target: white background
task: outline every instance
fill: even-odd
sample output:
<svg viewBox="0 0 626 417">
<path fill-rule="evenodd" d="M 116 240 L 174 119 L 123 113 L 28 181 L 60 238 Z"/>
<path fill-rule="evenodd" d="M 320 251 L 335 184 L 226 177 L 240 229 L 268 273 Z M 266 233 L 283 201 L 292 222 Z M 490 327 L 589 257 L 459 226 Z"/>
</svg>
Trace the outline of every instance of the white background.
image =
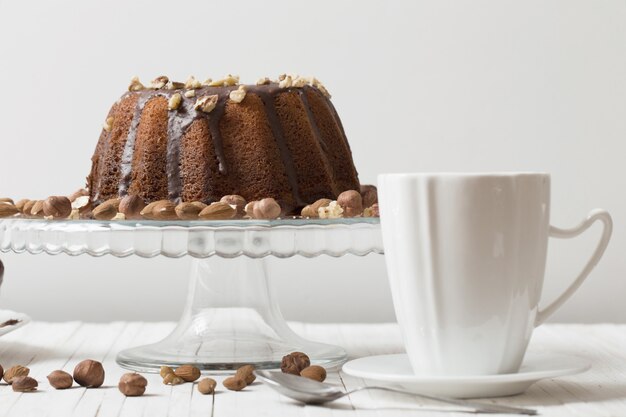
<svg viewBox="0 0 626 417">
<path fill-rule="evenodd" d="M 615 218 L 615 234 L 604 259 L 578 293 L 553 318 L 557 321 L 588 322 L 626 322 L 626 270 L 624 218 L 626 207 L 626 4 L 625 0 L 432 1 L 290 1 L 234 2 L 34 0 L 0 2 L 0 195 L 39 198 L 73 191 L 84 184 L 92 153 L 109 106 L 122 94 L 133 74 L 147 81 L 162 73 L 183 81 L 190 73 L 202 78 L 238 72 L 245 82 L 286 72 L 317 76 L 327 85 L 344 122 L 362 182 L 373 183 L 380 172 L 462 170 L 539 170 L 553 173 L 553 223 L 558 226 L 575 225 L 593 206 L 609 209 Z M 62 320 L 176 319 L 180 313 L 186 289 L 188 260 L 128 259 L 3 254 L 7 270 L 0 306 L 30 313 L 35 319 Z M 287 319 L 315 321 L 389 321 L 394 319 L 382 256 L 277 260 L 272 263 L 281 306 Z M 556 297 L 582 265 L 598 234 L 596 229 L 576 243 L 551 242 L 545 290 L 546 298 Z"/>
</svg>

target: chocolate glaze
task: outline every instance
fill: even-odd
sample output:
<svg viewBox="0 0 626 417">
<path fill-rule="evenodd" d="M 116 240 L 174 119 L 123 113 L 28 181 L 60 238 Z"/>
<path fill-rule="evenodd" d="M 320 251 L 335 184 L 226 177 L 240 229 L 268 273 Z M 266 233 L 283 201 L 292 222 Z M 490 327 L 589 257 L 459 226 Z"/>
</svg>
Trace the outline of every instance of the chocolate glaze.
<svg viewBox="0 0 626 417">
<path fill-rule="evenodd" d="M 165 97 L 168 101 L 175 93 L 181 94 L 182 100 L 178 109 L 169 111 L 168 118 L 167 171 L 168 183 L 168 196 L 171 201 L 181 202 L 182 183 L 179 152 L 181 139 L 193 121 L 203 117 L 207 119 L 220 174 L 228 176 L 228 168 L 224 153 L 222 135 L 219 127 L 231 91 L 237 89 L 237 85 L 226 87 L 203 87 L 195 90 L 195 97 L 185 98 L 183 89 L 171 90 L 144 90 L 126 93 L 122 98 L 132 94 L 139 95 L 132 121 L 127 136 L 121 160 L 120 172 L 121 178 L 119 189 L 119 196 L 126 196 L 132 179 L 132 164 L 137 132 L 143 110 L 150 99 L 159 96 Z M 318 90 L 312 86 L 280 88 L 276 82 L 265 85 L 246 85 L 246 92 L 257 95 L 263 102 L 268 122 L 277 143 L 296 205 L 301 206 L 307 204 L 299 195 L 297 172 L 286 142 L 283 130 L 276 112 L 275 99 L 278 94 L 296 90 L 302 100 L 315 136 L 326 153 L 328 148 L 322 137 L 304 92 L 308 89 Z M 215 108 L 209 113 L 205 113 L 193 107 L 200 97 L 207 95 L 218 95 L 218 101 Z M 336 120 L 340 123 L 333 105 L 327 100 Z M 342 134 L 347 143 L 342 126 Z"/>
</svg>

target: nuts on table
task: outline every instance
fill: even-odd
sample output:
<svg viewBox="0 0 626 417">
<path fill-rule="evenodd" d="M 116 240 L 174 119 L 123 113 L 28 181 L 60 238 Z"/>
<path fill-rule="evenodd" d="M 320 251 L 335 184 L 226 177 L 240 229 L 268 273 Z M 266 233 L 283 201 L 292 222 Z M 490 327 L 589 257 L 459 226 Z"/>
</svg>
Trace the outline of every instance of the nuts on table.
<svg viewBox="0 0 626 417">
<path fill-rule="evenodd" d="M 172 372 L 167 374 L 163 377 L 163 383 L 167 385 L 177 385 L 182 384 L 186 381 Z"/>
<path fill-rule="evenodd" d="M 56 389 L 66 389 L 71 387 L 73 383 L 73 379 L 71 375 L 65 371 L 59 370 L 55 370 L 47 376 L 47 378 L 51 386 Z"/>
<path fill-rule="evenodd" d="M 337 198 L 337 202 L 343 210 L 344 217 L 353 217 L 361 215 L 363 211 L 363 204 L 361 195 L 358 191 L 354 190 L 349 190 L 341 193 Z"/>
<path fill-rule="evenodd" d="M 243 216 L 245 213 L 245 207 L 247 203 L 245 198 L 239 195 L 224 195 L 219 201 L 230 205 L 235 206 L 238 216 Z"/>
<path fill-rule="evenodd" d="M 216 391 L 215 390 L 217 383 L 214 379 L 206 377 L 199 381 L 198 386 L 197 388 L 200 393 L 204 395 L 212 394 Z"/>
<path fill-rule="evenodd" d="M 135 220 L 142 219 L 141 212 L 146 206 L 146 205 L 142 198 L 135 195 L 128 195 L 121 199 L 118 209 L 118 212 L 124 214 L 125 218 L 131 220 Z"/>
<path fill-rule="evenodd" d="M 274 198 L 265 198 L 254 203 L 253 212 L 253 218 L 258 219 L 275 219 L 279 217 L 281 213 L 281 208 Z"/>
<path fill-rule="evenodd" d="M 160 375 L 163 379 L 166 375 L 170 374 L 173 374 L 174 372 L 174 371 L 171 367 L 167 366 L 161 366 L 160 369 Z"/>
<path fill-rule="evenodd" d="M 35 379 L 28 376 L 20 376 L 13 379 L 12 387 L 13 391 L 18 392 L 27 392 L 34 391 L 38 388 L 38 383 Z"/>
<path fill-rule="evenodd" d="M 199 217 L 204 220 L 225 220 L 234 218 L 237 212 L 236 208 L 235 208 L 228 204 L 221 202 L 216 202 L 211 204 L 204 209 L 199 213 Z"/>
<path fill-rule="evenodd" d="M 247 386 L 246 382 L 243 378 L 236 376 L 226 378 L 223 382 L 223 386 L 229 390 L 234 391 L 239 391 L 243 389 Z"/>
<path fill-rule="evenodd" d="M 248 385 L 252 384 L 255 381 L 256 377 L 254 373 L 255 367 L 252 365 L 244 365 L 237 369 L 235 376 L 242 378 L 246 383 Z"/>
<path fill-rule="evenodd" d="M 101 363 L 97 361 L 88 359 L 77 364 L 74 370 L 73 375 L 74 380 L 80 385 L 84 387 L 93 388 L 99 387 L 103 384 L 105 376 L 105 372 Z"/>
<path fill-rule="evenodd" d="M 326 378 L 327 374 L 326 369 L 322 367 L 317 365 L 313 365 L 305 368 L 300 372 L 300 376 L 320 382 L 323 382 Z"/>
<path fill-rule="evenodd" d="M 310 361 L 309 357 L 305 353 L 299 352 L 292 352 L 282 358 L 281 367 L 282 372 L 291 374 L 295 375 L 299 375 L 302 370 L 310 366 Z"/>
<path fill-rule="evenodd" d="M 144 394 L 146 387 L 148 383 L 145 377 L 137 373 L 125 373 L 120 379 L 118 386 L 119 391 L 126 396 L 140 396 Z"/>
<path fill-rule="evenodd" d="M 175 369 L 174 374 L 178 376 L 187 382 L 192 382 L 198 379 L 201 375 L 201 371 L 196 367 L 192 365 L 183 365 Z"/>
<path fill-rule="evenodd" d="M 62 196 L 50 196 L 44 201 L 43 208 L 44 216 L 51 216 L 55 218 L 66 218 L 70 215 L 72 208 L 72 204 L 68 197 Z"/>
<path fill-rule="evenodd" d="M 19 365 L 17 365 L 10 368 L 5 371 L 3 377 L 5 382 L 10 385 L 12 384 L 15 378 L 24 376 L 28 376 L 29 372 L 30 372 L 29 368 Z"/>
</svg>

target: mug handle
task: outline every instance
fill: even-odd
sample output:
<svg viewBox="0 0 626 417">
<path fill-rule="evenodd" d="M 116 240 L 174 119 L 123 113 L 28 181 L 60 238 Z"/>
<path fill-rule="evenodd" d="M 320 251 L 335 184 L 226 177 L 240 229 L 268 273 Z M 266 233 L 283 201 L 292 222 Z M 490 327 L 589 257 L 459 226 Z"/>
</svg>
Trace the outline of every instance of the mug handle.
<svg viewBox="0 0 626 417">
<path fill-rule="evenodd" d="M 550 225 L 550 236 L 557 238 L 573 238 L 579 235 L 585 231 L 598 220 L 603 223 L 603 228 L 602 235 L 591 257 L 581 272 L 570 286 L 557 298 L 553 302 L 543 309 L 539 309 L 535 322 L 535 327 L 540 325 L 559 308 L 561 307 L 564 302 L 572 296 L 574 292 L 578 289 L 589 274 L 597 264 L 607 248 L 612 232 L 613 224 L 611 216 L 607 211 L 600 209 L 596 209 L 591 211 L 587 217 L 578 225 L 570 229 L 561 229 Z"/>
</svg>

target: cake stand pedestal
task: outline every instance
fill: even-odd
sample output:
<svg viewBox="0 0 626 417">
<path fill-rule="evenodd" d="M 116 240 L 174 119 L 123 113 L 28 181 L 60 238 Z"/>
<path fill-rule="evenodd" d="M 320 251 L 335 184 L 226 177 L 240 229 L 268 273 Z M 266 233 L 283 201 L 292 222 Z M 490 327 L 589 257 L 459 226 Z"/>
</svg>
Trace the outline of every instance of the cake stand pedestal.
<svg viewBox="0 0 626 417">
<path fill-rule="evenodd" d="M 346 354 L 344 348 L 306 340 L 295 334 L 287 325 L 274 298 L 265 258 L 269 256 L 285 258 L 297 255 L 312 257 L 324 254 L 337 257 L 347 254 L 362 256 L 383 251 L 378 219 L 370 218 L 326 220 L 286 220 L 260 221 L 252 220 L 172 222 L 142 221 L 50 221 L 13 218 L 0 220 L 0 251 L 58 254 L 102 256 L 108 254 L 118 257 L 132 256 L 151 257 L 160 255 L 176 258 L 186 256 L 194 257 L 191 268 L 187 301 L 182 317 L 173 332 L 157 343 L 124 350 L 118 354 L 117 361 L 122 367 L 143 372 L 157 372 L 162 365 L 175 367 L 184 364 L 192 364 L 206 371 L 230 371 L 244 364 L 252 364 L 261 369 L 278 368 L 283 356 L 296 350 L 308 353 L 312 363 L 332 367 L 345 362 Z"/>
</svg>

